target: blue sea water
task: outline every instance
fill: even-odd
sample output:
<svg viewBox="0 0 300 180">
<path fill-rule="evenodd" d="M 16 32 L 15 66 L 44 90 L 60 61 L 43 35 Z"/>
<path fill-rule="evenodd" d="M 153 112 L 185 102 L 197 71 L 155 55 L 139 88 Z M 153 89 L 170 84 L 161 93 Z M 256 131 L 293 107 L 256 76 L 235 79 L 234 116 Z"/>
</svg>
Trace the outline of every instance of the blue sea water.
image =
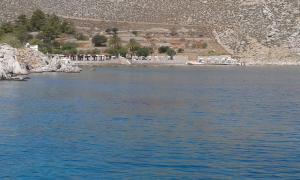
<svg viewBox="0 0 300 180">
<path fill-rule="evenodd" d="M 294 67 L 166 67 L 162 68 L 122 67 L 103 67 L 94 71 L 86 70 L 79 74 L 59 74 L 53 73 L 32 75 L 28 82 L 0 82 L 0 179 L 147 179 L 300 179 L 300 67 Z"/>
</svg>

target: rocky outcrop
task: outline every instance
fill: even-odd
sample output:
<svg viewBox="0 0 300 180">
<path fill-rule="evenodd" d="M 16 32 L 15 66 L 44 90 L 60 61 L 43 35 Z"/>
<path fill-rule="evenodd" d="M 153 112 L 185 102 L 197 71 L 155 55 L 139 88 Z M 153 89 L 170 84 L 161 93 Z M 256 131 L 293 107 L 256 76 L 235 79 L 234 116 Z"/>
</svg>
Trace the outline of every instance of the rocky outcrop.
<svg viewBox="0 0 300 180">
<path fill-rule="evenodd" d="M 42 53 L 31 49 L 16 49 L 6 44 L 0 44 L 0 80 L 25 80 L 24 74 L 25 75 L 29 73 L 56 72 L 77 73 L 81 71 L 81 69 L 73 64 L 67 59 L 62 59 L 58 57 L 49 58 Z"/>
<path fill-rule="evenodd" d="M 18 60 L 21 64 L 23 68 L 27 69 L 28 71 L 32 73 L 53 72 L 77 73 L 81 71 L 81 69 L 70 61 L 70 60 L 58 57 L 58 56 L 51 58 L 48 57 L 42 53 L 38 51 L 26 48 L 24 49 L 20 49 L 18 52 Z"/>
<path fill-rule="evenodd" d="M 17 79 L 22 80 L 24 75 L 28 73 L 26 70 L 27 69 L 23 69 L 20 64 L 17 60 L 16 53 L 17 53 L 17 49 L 13 48 L 6 44 L 2 44 L 4 45 L 0 45 L 0 80 L 10 80 L 14 79 L 19 80 Z"/>
<path fill-rule="evenodd" d="M 38 67 L 31 70 L 29 71 L 34 73 L 51 72 L 56 72 L 73 73 L 79 73 L 81 70 L 81 68 L 80 68 L 67 59 L 62 59 L 57 56 L 55 57 L 48 60 L 50 61 L 46 61 L 46 64 L 48 65 Z"/>
<path fill-rule="evenodd" d="M 49 58 L 41 52 L 26 48 L 22 49 L 19 49 L 17 53 L 17 57 L 22 67 L 22 68 L 26 69 L 31 72 L 32 70 L 43 67 L 47 66 L 47 62 L 49 61 Z"/>
</svg>

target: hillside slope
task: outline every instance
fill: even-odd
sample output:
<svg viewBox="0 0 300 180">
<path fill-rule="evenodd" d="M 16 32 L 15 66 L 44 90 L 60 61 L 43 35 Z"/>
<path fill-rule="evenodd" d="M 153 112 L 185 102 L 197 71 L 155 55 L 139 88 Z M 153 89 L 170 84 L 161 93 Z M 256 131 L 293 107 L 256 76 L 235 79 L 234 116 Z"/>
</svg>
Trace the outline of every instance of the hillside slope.
<svg viewBox="0 0 300 180">
<path fill-rule="evenodd" d="M 237 56 L 251 59 L 258 56 L 263 61 L 272 59 L 283 60 L 291 58 L 295 59 L 300 52 L 300 4 L 298 0 L 200 0 L 117 0 L 50 0 L 1 0 L 0 5 L 1 9 L 0 14 L 1 21 L 6 21 L 16 17 L 20 13 L 30 14 L 34 9 L 39 8 L 49 13 L 55 13 L 62 16 L 78 18 L 85 18 L 98 19 L 110 21 L 122 21 L 135 22 L 176 24 L 179 26 L 184 25 L 195 25 L 208 28 L 214 36 L 217 41 L 229 52 Z"/>
</svg>

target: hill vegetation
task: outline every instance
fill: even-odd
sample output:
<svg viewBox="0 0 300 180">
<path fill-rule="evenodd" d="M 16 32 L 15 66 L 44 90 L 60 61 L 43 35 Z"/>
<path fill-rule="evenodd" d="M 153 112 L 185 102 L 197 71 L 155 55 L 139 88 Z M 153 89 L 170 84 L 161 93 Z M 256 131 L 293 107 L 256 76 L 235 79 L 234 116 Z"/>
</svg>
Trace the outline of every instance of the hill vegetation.
<svg viewBox="0 0 300 180">
<path fill-rule="evenodd" d="M 119 28 L 109 28 L 105 30 L 106 35 L 95 34 L 91 39 L 91 42 L 96 49 L 87 51 L 78 50 L 78 46 L 76 42 L 61 41 L 61 39 L 74 39 L 78 41 L 90 41 L 90 38 L 82 33 L 77 32 L 75 26 L 70 22 L 61 18 L 54 14 L 49 15 L 40 10 L 35 10 L 30 18 L 25 15 L 18 16 L 16 20 L 12 22 L 7 22 L 0 25 L 0 43 L 6 43 L 16 48 L 24 47 L 28 43 L 31 45 L 38 45 L 40 51 L 44 53 L 57 54 L 99 54 L 101 48 L 105 48 L 102 53 L 105 53 L 116 56 L 130 57 L 137 56 L 148 56 L 154 52 L 154 48 L 143 46 L 133 38 L 130 39 L 127 44 L 122 43 L 122 39 L 118 36 Z M 167 46 L 159 47 L 158 52 L 162 54 L 166 54 L 172 57 L 176 54 L 176 51 Z M 136 37 L 138 32 L 134 32 Z"/>
<path fill-rule="evenodd" d="M 75 35 L 75 29 L 72 23 L 61 19 L 54 14 L 50 15 L 46 14 L 40 10 L 37 10 L 33 12 L 32 16 L 28 18 L 26 15 L 20 15 L 14 22 L 10 22 L 4 23 L 0 26 L 0 42 L 8 44 L 16 48 L 19 48 L 23 46 L 27 43 L 34 45 L 39 45 L 39 50 L 45 53 L 60 53 L 66 50 L 70 50 L 70 52 L 74 52 L 76 48 L 74 46 L 70 46 L 70 44 L 61 44 L 55 39 L 65 34 L 71 35 Z"/>
</svg>

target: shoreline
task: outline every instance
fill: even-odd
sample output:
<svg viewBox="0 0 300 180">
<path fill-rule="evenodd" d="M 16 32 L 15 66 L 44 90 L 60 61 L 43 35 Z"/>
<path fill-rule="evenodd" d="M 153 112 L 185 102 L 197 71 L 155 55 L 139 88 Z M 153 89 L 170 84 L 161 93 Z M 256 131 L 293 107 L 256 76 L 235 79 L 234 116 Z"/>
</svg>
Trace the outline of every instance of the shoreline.
<svg viewBox="0 0 300 180">
<path fill-rule="evenodd" d="M 271 64 L 253 65 L 240 66 L 232 65 L 178 65 L 154 64 L 145 64 L 133 65 L 115 64 L 101 64 L 95 65 L 88 64 L 84 65 L 77 65 L 82 68 L 89 67 L 99 68 L 104 67 L 138 67 L 136 68 L 143 67 L 158 67 L 156 68 L 163 67 L 176 67 L 195 68 L 203 68 L 207 67 L 226 68 L 232 68 L 239 67 L 246 68 L 259 67 L 263 68 L 264 67 L 300 67 L 300 65 L 294 64 L 296 65 L 287 65 Z"/>
<path fill-rule="evenodd" d="M 116 59 L 104 61 L 72 61 L 75 65 L 80 66 L 95 66 L 99 67 L 104 66 L 134 66 L 138 67 L 140 66 L 145 67 L 150 66 L 157 66 L 161 67 L 168 66 L 174 66 L 195 67 L 211 67 L 215 66 L 219 67 L 234 66 L 244 66 L 248 67 L 257 66 L 263 66 L 261 67 L 268 66 L 300 66 L 300 59 L 298 63 L 298 61 L 283 62 L 278 61 L 268 62 L 254 62 L 254 63 L 250 61 L 247 63 L 247 61 L 241 60 L 237 60 L 241 63 L 231 64 L 221 64 L 217 62 L 218 63 L 196 64 L 189 64 L 189 62 L 192 62 L 185 59 L 167 60 L 153 60 L 155 61 L 144 60 L 134 61 L 123 58 L 119 59 Z M 210 56 L 211 59 L 215 56 Z"/>
<path fill-rule="evenodd" d="M 237 65 L 221 65 L 215 64 L 217 65 L 209 64 L 197 65 L 179 64 L 155 63 L 145 63 L 133 64 L 115 63 L 102 63 L 95 62 L 91 63 L 76 63 L 77 66 L 84 67 L 116 67 L 114 66 L 123 67 L 268 67 L 272 66 L 277 67 L 283 67 L 296 66 L 300 66 L 300 64 L 281 64 L 277 63 L 271 64 L 255 64 Z"/>
</svg>

